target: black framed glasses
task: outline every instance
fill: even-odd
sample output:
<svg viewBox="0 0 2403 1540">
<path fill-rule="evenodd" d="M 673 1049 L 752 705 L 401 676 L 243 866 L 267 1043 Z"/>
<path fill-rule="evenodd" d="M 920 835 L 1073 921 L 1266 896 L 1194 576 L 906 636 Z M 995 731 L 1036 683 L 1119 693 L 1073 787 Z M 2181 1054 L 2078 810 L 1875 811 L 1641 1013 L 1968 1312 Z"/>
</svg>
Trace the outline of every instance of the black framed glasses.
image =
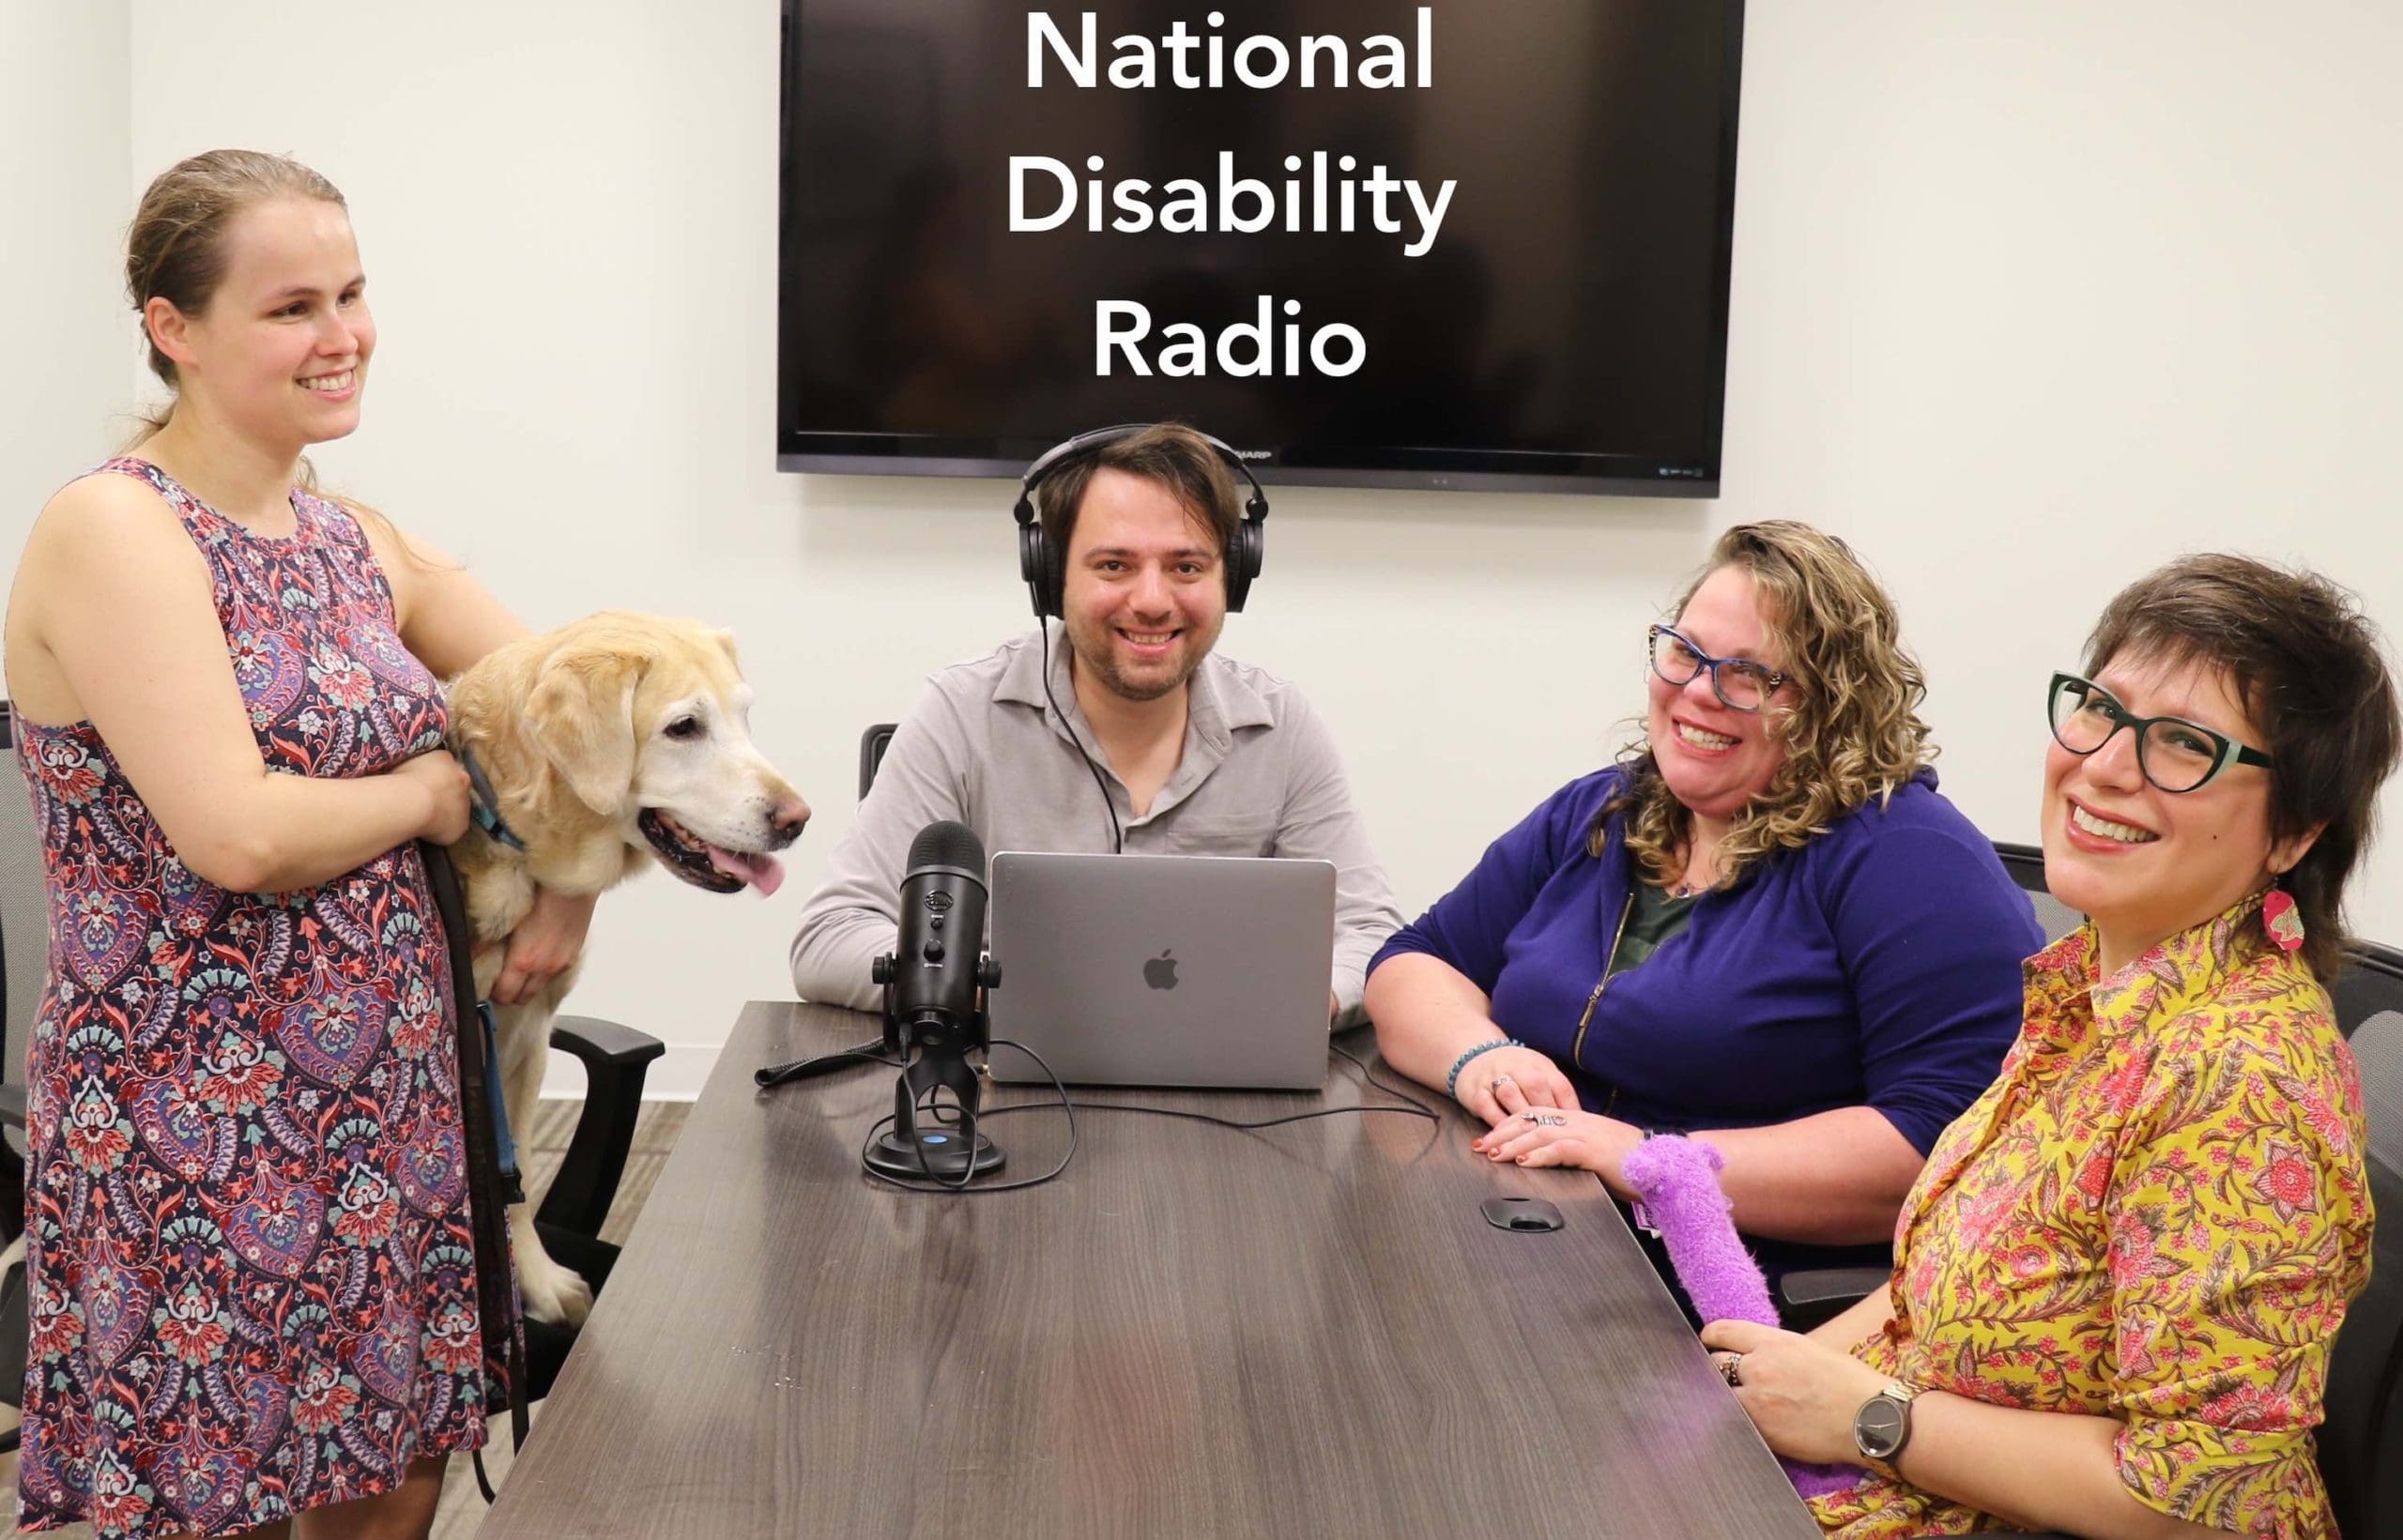
<svg viewBox="0 0 2403 1540">
<path fill-rule="evenodd" d="M 1774 692 L 1792 677 L 1751 659 L 1711 657 L 1670 627 L 1656 624 L 1649 627 L 1648 643 L 1651 668 L 1663 681 L 1682 687 L 1706 669 L 1710 672 L 1713 691 L 1726 707 L 1738 711 L 1758 712 Z"/>
<path fill-rule="evenodd" d="M 2123 727 L 2135 732 L 2139 770 L 2148 781 L 2166 793 L 2196 791 L 2232 765 L 2242 764 L 2267 769 L 2275 763 L 2269 755 L 2193 722 L 2171 716 L 2141 717 L 2133 714 L 2103 687 L 2080 677 L 2058 672 L 2051 676 L 2047 710 L 2053 734 L 2062 747 L 2084 757 L 2097 752 Z"/>
</svg>

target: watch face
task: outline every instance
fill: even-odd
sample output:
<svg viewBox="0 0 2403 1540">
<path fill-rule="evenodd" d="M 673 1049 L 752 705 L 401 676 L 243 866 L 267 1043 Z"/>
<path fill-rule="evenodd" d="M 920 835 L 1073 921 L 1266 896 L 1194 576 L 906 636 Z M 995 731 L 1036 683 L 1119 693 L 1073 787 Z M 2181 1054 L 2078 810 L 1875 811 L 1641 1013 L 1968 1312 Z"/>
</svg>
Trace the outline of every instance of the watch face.
<svg viewBox="0 0 2403 1540">
<path fill-rule="evenodd" d="M 1863 1454 L 1877 1459 L 1889 1459 L 1902 1447 L 1906 1425 L 1907 1408 L 1883 1394 L 1871 1397 L 1857 1414 L 1854 1428 L 1857 1444 Z"/>
</svg>

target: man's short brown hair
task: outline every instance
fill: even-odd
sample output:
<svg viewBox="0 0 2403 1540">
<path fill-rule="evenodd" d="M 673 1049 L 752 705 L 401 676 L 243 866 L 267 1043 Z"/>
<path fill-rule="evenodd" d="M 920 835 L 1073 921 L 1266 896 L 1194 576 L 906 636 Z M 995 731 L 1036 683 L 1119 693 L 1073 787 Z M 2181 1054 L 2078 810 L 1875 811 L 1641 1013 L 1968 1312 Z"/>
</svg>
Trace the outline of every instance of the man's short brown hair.
<svg viewBox="0 0 2403 1540">
<path fill-rule="evenodd" d="M 1038 511 L 1049 572 L 1045 576 L 1055 610 L 1063 594 L 1068 552 L 1081 503 L 1094 471 L 1106 467 L 1140 478 L 1167 489 L 1192 519 L 1212 532 L 1222 565 L 1230 561 L 1244 511 L 1235 476 L 1217 449 L 1206 436 L 1183 423 L 1164 422 L 1148 426 L 1089 450 L 1044 480 L 1037 491 Z"/>
</svg>

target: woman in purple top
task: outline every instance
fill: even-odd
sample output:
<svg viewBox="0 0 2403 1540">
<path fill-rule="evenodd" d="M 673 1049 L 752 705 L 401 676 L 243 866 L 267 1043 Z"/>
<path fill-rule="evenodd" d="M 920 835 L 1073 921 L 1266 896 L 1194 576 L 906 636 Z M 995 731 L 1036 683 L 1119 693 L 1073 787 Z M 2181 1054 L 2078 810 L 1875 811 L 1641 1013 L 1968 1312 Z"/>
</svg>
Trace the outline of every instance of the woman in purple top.
<svg viewBox="0 0 2403 1540">
<path fill-rule="evenodd" d="M 1645 740 L 1639 755 L 1568 785 L 1496 842 L 1462 884 L 1388 942 L 1372 963 L 1366 1000 L 1388 1061 L 1453 1095 L 1490 1126 L 1477 1147 L 1495 1160 L 1588 1167 L 1624 1199 L 1620 1162 L 1650 1132 L 1702 1133 L 1722 1151 L 1735 1219 L 1770 1271 L 1886 1258 L 1901 1200 L 1937 1135 L 1991 1082 L 2018 1027 L 2022 959 L 2043 945 L 2028 899 L 2007 877 L 1988 841 L 1936 790 L 1920 669 L 1900 646 L 1892 602 L 1840 540 L 1783 520 L 1728 530 L 1670 625 L 1651 627 Z"/>
</svg>

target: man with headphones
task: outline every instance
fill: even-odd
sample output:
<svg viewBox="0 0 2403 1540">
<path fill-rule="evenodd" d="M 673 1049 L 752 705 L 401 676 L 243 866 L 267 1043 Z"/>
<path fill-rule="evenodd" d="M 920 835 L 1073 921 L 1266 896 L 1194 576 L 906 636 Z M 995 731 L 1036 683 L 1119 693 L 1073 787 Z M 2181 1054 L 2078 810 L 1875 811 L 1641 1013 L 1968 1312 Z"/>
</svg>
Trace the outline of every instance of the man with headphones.
<svg viewBox="0 0 2403 1540">
<path fill-rule="evenodd" d="M 1026 471 L 1017 507 L 1021 569 L 1040 621 L 1037 630 L 930 677 L 930 692 L 898 727 L 851 828 L 832 854 L 829 880 L 807 901 L 790 953 L 795 986 L 804 999 L 866 1010 L 880 1006 L 871 963 L 896 945 L 898 892 L 911 842 L 928 822 L 954 818 L 975 829 L 987 849 L 1324 858 L 1339 870 L 1331 1018 L 1356 1018 L 1367 961 L 1403 920 L 1368 839 L 1329 732 L 1293 685 L 1213 652 L 1227 612 L 1241 609 L 1261 564 L 1266 498 L 1240 458 L 1219 441 L 1177 423 L 1099 429 L 1054 447 Z"/>
</svg>

